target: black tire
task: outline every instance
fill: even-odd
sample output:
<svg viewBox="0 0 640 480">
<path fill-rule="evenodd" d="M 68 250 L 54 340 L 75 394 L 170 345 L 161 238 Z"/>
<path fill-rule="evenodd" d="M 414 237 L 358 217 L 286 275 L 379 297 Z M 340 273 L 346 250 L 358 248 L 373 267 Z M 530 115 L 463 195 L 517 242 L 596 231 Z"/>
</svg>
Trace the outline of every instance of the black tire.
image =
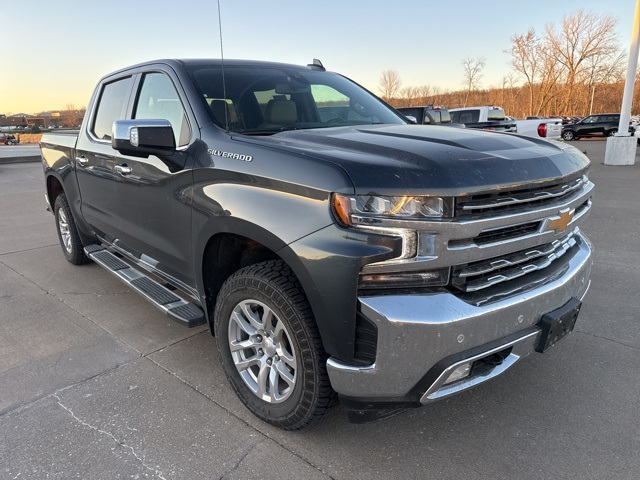
<svg viewBox="0 0 640 480">
<path fill-rule="evenodd" d="M 65 194 L 61 194 L 56 197 L 54 208 L 54 213 L 57 233 L 65 258 L 71 263 L 75 265 L 81 265 L 90 262 L 90 259 L 85 255 L 82 242 L 66 198 Z"/>
<path fill-rule="evenodd" d="M 566 141 L 571 141 L 575 139 L 576 139 L 574 132 L 570 130 L 568 130 L 562 133 L 562 135 L 563 139 Z"/>
<path fill-rule="evenodd" d="M 243 268 L 228 278 L 217 297 L 214 325 L 221 362 L 229 382 L 240 399 L 251 412 L 262 420 L 286 430 L 298 430 L 321 418 L 338 399 L 331 387 L 326 369 L 327 359 L 311 309 L 297 278 L 283 260 L 270 260 Z"/>
<path fill-rule="evenodd" d="M 614 135 L 616 134 L 618 130 L 616 129 L 611 129 L 608 133 L 607 135 L 610 137 L 616 136 Z"/>
</svg>

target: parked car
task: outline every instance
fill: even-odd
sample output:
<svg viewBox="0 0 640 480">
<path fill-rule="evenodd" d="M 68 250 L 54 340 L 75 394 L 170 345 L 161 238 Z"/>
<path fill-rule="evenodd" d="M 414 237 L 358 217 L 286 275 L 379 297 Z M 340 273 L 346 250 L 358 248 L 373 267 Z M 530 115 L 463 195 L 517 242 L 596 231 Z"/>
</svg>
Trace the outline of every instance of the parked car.
<svg viewBox="0 0 640 480">
<path fill-rule="evenodd" d="M 16 137 L 15 135 L 0 133 L 0 144 L 9 145 L 15 145 L 20 143 L 19 137 Z"/>
<path fill-rule="evenodd" d="M 562 128 L 562 122 L 560 118 L 552 118 L 550 119 L 542 117 L 528 117 L 524 120 L 512 120 L 515 122 L 518 134 L 539 138 L 543 138 L 555 140 L 559 140 L 561 138 Z"/>
<path fill-rule="evenodd" d="M 464 124 L 467 128 L 471 128 L 505 132 L 517 132 L 515 121 L 506 121 L 505 112 L 501 107 L 493 106 L 476 106 L 474 107 L 457 108 L 449 110 L 453 122 Z"/>
<path fill-rule="evenodd" d="M 607 113 L 588 116 L 574 124 L 568 124 L 563 127 L 562 138 L 567 141 L 576 140 L 585 137 L 603 137 L 612 136 L 617 133 L 620 119 L 620 114 Z M 628 131 L 633 135 L 636 130 L 631 124 Z"/>
<path fill-rule="evenodd" d="M 422 125 L 434 125 L 453 126 L 464 127 L 464 125 L 452 122 L 450 114 L 446 107 L 431 105 L 425 106 L 403 107 L 396 109 L 411 120 L 415 119 L 415 123 Z"/>
</svg>

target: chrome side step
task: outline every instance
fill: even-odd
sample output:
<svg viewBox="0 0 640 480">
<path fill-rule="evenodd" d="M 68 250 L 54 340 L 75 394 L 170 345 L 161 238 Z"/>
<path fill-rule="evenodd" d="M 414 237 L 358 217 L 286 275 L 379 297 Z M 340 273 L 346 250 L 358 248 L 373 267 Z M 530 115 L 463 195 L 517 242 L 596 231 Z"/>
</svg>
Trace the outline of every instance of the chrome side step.
<svg viewBox="0 0 640 480">
<path fill-rule="evenodd" d="M 183 299 L 164 286 L 150 278 L 138 270 L 133 268 L 115 255 L 99 245 L 89 245 L 83 249 L 86 255 L 144 297 L 171 318 L 188 327 L 193 327 L 204 324 L 206 320 L 203 310 L 198 306 Z"/>
</svg>

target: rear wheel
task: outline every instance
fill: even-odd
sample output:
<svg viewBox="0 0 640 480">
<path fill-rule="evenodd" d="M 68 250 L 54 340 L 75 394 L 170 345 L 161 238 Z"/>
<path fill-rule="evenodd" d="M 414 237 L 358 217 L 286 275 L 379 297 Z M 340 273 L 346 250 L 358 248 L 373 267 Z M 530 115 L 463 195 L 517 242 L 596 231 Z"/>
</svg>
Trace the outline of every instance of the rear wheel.
<svg viewBox="0 0 640 480">
<path fill-rule="evenodd" d="M 568 130 L 562 133 L 562 135 L 563 139 L 567 141 L 571 141 L 575 139 L 574 131 Z"/>
<path fill-rule="evenodd" d="M 91 260 L 84 254 L 83 245 L 70 209 L 65 194 L 60 194 L 56 199 L 54 207 L 54 214 L 56 222 L 56 228 L 61 246 L 66 259 L 71 263 L 77 265 L 88 263 Z"/>
<path fill-rule="evenodd" d="M 218 296 L 215 313 L 215 331 L 221 363 L 234 391 L 249 410 L 264 421 L 287 430 L 297 430 L 320 418 L 335 402 L 336 396 L 331 388 L 326 370 L 326 355 L 309 305 L 299 283 L 290 269 L 282 260 L 271 260 L 246 267 L 233 274 L 224 284 Z"/>
</svg>

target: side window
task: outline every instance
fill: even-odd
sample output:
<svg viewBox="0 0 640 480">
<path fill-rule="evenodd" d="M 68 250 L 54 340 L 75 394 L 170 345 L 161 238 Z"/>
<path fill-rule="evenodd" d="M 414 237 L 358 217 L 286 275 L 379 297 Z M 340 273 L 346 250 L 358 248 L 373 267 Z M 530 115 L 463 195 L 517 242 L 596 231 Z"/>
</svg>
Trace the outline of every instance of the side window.
<svg viewBox="0 0 640 480">
<path fill-rule="evenodd" d="M 479 117 L 480 111 L 476 109 L 477 110 L 463 110 L 456 113 L 460 113 L 459 119 L 459 123 L 467 124 L 468 123 L 479 123 Z"/>
<path fill-rule="evenodd" d="M 115 120 L 123 119 L 123 111 L 132 83 L 132 77 L 128 77 L 104 85 L 97 105 L 97 109 L 91 131 L 98 139 L 105 140 L 111 140 L 112 126 Z"/>
<path fill-rule="evenodd" d="M 133 119 L 165 119 L 169 121 L 173 128 L 175 138 L 176 146 L 183 146 L 189 144 L 190 132 L 185 112 L 177 92 L 172 82 L 168 76 L 162 73 L 155 72 L 144 74 L 136 102 Z"/>
</svg>

